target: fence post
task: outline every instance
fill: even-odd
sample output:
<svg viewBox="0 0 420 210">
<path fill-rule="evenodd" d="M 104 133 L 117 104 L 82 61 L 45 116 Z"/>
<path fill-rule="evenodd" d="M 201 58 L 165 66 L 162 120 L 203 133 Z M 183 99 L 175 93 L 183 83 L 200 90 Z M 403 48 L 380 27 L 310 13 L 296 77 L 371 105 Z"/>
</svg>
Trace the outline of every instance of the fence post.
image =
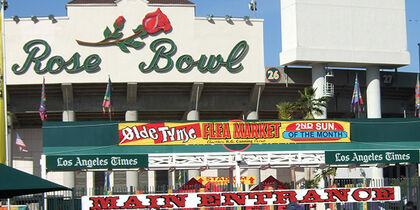
<svg viewBox="0 0 420 210">
<path fill-rule="evenodd" d="M 416 191 L 417 199 L 416 205 L 418 209 L 420 206 L 420 176 L 417 176 L 417 187 Z"/>
</svg>

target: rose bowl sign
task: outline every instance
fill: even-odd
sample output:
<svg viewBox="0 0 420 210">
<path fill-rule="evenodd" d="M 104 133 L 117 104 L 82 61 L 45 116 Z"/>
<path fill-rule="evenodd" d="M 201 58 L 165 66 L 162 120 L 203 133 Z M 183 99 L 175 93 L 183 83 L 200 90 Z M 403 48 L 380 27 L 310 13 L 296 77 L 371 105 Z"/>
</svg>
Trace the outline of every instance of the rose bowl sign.
<svg viewBox="0 0 420 210">
<path fill-rule="evenodd" d="M 256 74 L 252 69 L 264 68 L 263 61 L 263 48 L 259 46 L 262 33 L 259 20 L 255 20 L 255 27 L 245 27 L 241 24 L 231 25 L 232 31 L 227 30 L 221 25 L 216 25 L 209 28 L 207 20 L 181 16 L 190 13 L 181 11 L 192 9 L 187 7 L 163 8 L 151 8 L 147 5 L 141 5 L 140 16 L 129 13 L 123 16 L 119 13 L 125 9 L 111 10 L 98 14 L 103 8 L 95 8 L 95 12 L 90 13 L 92 21 L 87 22 L 74 18 L 60 20 L 60 24 L 43 25 L 33 29 L 29 26 L 21 24 L 7 24 L 9 34 L 6 38 L 8 45 L 5 53 L 9 58 L 6 68 L 10 73 L 7 80 L 9 84 L 34 84 L 34 77 L 42 75 L 48 77 L 46 82 L 73 82 L 77 83 L 90 82 L 102 82 L 101 77 L 107 74 L 117 82 L 185 82 L 188 77 L 190 82 L 263 82 L 264 74 Z M 45 35 L 45 31 L 55 31 L 55 34 L 66 34 L 65 38 Z M 246 34 L 232 36 L 238 30 L 242 31 L 247 30 Z M 31 31 L 30 35 L 21 36 L 22 31 Z M 202 36 L 201 33 L 212 34 L 211 36 Z M 117 7 L 124 7 L 129 5 L 118 4 Z M 188 20 L 198 27 L 192 27 Z M 71 10 L 79 10 L 69 5 Z M 123 73 L 114 69 L 124 69 Z M 129 10 L 137 11 L 133 7 Z M 78 26 L 83 27 L 78 31 Z M 103 24 L 103 20 L 109 21 Z M 131 5 L 135 7 L 140 5 Z"/>
<path fill-rule="evenodd" d="M 82 196 L 82 210 L 109 209 L 149 209 L 154 208 L 158 209 L 177 208 L 201 208 L 224 207 L 251 206 L 267 206 L 280 205 L 284 206 L 292 202 L 303 204 L 330 203 L 374 202 L 393 201 L 400 201 L 400 187 L 380 187 L 376 188 L 338 188 L 316 189 L 287 190 L 265 191 L 231 192 L 186 193 L 166 194 L 151 194 L 129 195 L 91 196 Z"/>
</svg>

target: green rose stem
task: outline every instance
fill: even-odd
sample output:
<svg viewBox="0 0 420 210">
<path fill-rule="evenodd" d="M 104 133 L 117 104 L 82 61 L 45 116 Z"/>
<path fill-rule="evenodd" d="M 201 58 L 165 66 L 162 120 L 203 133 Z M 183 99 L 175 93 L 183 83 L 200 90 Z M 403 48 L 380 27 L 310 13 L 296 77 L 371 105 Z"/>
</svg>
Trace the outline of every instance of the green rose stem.
<svg viewBox="0 0 420 210">
<path fill-rule="evenodd" d="M 124 42 L 124 41 L 135 37 L 142 33 L 144 33 L 144 29 L 142 29 L 132 35 L 123 39 L 112 41 L 105 41 L 106 39 L 102 41 L 98 42 L 87 42 L 79 40 L 76 40 L 76 41 L 79 45 L 92 46 L 100 46 L 113 45 L 120 42 Z"/>
</svg>

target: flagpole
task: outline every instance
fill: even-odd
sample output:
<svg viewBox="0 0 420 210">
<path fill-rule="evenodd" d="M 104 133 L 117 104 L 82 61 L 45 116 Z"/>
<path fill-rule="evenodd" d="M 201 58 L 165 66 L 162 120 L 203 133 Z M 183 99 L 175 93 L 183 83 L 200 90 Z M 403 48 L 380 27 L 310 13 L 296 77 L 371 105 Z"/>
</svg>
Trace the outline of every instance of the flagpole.
<svg viewBox="0 0 420 210">
<path fill-rule="evenodd" d="M 3 123 L 5 124 L 1 125 L 2 129 L 4 129 L 4 136 L 2 136 L 2 141 L 4 138 L 5 152 L 5 160 L 6 165 L 11 166 L 12 166 L 11 150 L 11 146 L 9 141 L 8 138 L 8 125 L 7 104 L 6 83 L 5 59 L 4 49 L 5 45 L 5 36 L 4 17 L 5 5 L 6 1 L 5 0 L 1 0 L 1 50 L 1 56 L 2 62 L 0 79 L 2 84 L 2 89 L 0 95 L 1 93 L 1 102 L 2 110 L 1 110 L 3 119 L 0 119 L 2 124 Z"/>
</svg>

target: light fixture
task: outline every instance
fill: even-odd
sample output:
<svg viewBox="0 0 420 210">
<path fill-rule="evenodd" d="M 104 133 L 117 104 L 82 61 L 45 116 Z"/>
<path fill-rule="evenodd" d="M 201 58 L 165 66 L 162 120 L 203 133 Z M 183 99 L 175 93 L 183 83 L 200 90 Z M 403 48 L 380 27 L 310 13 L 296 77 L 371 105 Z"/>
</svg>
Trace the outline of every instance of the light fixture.
<svg viewBox="0 0 420 210">
<path fill-rule="evenodd" d="M 201 166 L 200 169 L 201 172 L 205 171 L 208 167 L 206 166 Z"/>
<path fill-rule="evenodd" d="M 38 18 L 36 16 L 32 16 L 31 19 L 34 23 L 35 23 L 39 22 Z"/>
<path fill-rule="evenodd" d="M 177 169 L 174 167 L 170 167 L 169 170 L 169 172 L 173 172 Z"/>
<path fill-rule="evenodd" d="M 245 22 L 249 22 L 250 21 L 250 17 L 248 16 L 244 16 L 243 19 Z"/>
<path fill-rule="evenodd" d="M 227 15 L 226 14 L 225 19 L 227 22 L 231 22 L 232 20 L 231 21 L 232 16 L 231 15 Z"/>
<path fill-rule="evenodd" d="M 54 16 L 53 14 L 52 14 L 48 16 L 48 19 L 52 21 L 52 23 L 56 23 L 57 21 Z"/>
<path fill-rule="evenodd" d="M 213 21 L 213 17 L 215 17 L 211 14 L 208 14 L 207 17 L 208 22 L 209 21 Z"/>
<path fill-rule="evenodd" d="M 17 23 L 19 23 L 20 19 L 18 16 L 12 16 L 12 19 Z"/>
</svg>

